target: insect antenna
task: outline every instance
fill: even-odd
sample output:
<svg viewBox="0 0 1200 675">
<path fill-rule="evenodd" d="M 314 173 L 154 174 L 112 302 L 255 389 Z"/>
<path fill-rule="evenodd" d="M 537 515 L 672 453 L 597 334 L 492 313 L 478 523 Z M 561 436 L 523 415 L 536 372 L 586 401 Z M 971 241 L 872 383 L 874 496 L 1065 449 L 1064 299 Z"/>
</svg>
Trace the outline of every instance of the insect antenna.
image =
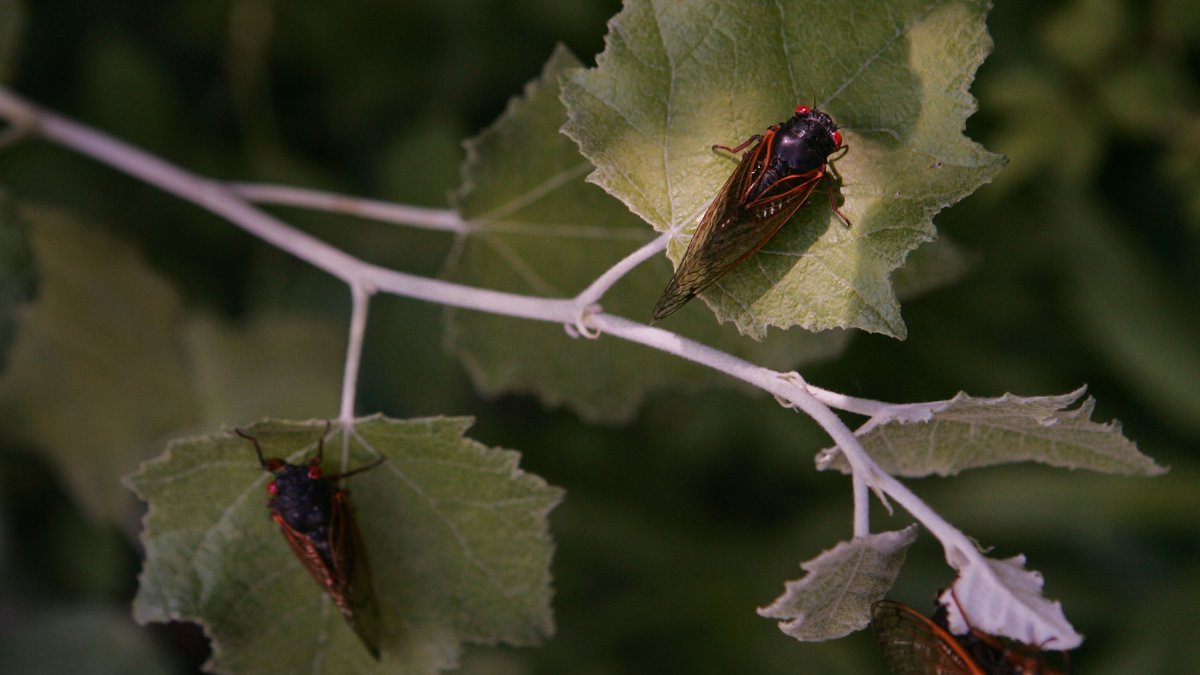
<svg viewBox="0 0 1200 675">
<path fill-rule="evenodd" d="M 259 441 L 256 437 L 245 433 L 238 428 L 234 428 L 235 433 L 239 436 L 247 440 L 251 441 L 256 451 L 261 467 L 265 470 L 269 470 L 267 461 L 264 457 Z"/>
</svg>

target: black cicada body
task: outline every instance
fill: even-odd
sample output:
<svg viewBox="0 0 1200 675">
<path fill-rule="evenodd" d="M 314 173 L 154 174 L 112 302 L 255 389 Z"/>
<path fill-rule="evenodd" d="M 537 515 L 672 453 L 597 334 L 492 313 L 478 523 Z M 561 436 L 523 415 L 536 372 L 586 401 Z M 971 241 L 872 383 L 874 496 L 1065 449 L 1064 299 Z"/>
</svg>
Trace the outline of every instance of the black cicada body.
<svg viewBox="0 0 1200 675">
<path fill-rule="evenodd" d="M 269 511 L 296 557 L 333 600 L 346 621 L 377 661 L 380 655 L 380 641 L 378 611 L 373 595 L 371 575 L 361 533 L 348 494 L 337 486 L 337 481 L 377 466 L 383 459 L 352 471 L 326 476 L 321 469 L 324 434 L 318 443 L 317 454 L 304 465 L 294 465 L 280 458 L 265 458 L 257 438 L 236 430 L 238 435 L 252 442 L 263 470 L 273 474 L 273 480 L 267 486 Z"/>
</svg>

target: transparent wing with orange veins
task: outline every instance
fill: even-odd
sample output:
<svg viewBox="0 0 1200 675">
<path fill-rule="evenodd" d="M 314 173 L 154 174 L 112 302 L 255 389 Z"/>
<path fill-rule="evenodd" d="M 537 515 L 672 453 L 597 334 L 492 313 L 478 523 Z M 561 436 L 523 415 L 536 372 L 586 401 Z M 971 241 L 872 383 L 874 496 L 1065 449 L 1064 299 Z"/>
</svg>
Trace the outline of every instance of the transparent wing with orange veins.
<svg viewBox="0 0 1200 675">
<path fill-rule="evenodd" d="M 314 544 L 312 540 L 295 529 L 285 521 L 280 514 L 274 513 L 271 518 L 278 524 L 285 539 L 297 558 L 317 582 L 328 592 L 332 592 L 336 585 L 336 572 Z"/>
<path fill-rule="evenodd" d="M 373 583 L 363 537 L 352 507 L 344 491 L 340 490 L 334 494 L 330 531 L 332 549 L 337 552 L 333 560 L 339 583 L 339 593 L 331 593 L 347 622 L 373 655 L 378 659 L 380 638 L 379 616 L 373 589 Z"/>
<path fill-rule="evenodd" d="M 651 322 L 660 320 L 676 311 L 762 247 L 808 200 L 824 173 L 822 169 L 786 176 L 763 190 L 750 202 L 745 201 L 767 160 L 773 133 L 767 133 L 755 148 L 747 151 L 704 215 L 678 267 L 653 309 Z"/>
<path fill-rule="evenodd" d="M 988 675 L 950 633 L 919 612 L 903 604 L 885 600 L 875 603 L 872 612 L 872 628 L 879 648 L 892 675 Z"/>
</svg>

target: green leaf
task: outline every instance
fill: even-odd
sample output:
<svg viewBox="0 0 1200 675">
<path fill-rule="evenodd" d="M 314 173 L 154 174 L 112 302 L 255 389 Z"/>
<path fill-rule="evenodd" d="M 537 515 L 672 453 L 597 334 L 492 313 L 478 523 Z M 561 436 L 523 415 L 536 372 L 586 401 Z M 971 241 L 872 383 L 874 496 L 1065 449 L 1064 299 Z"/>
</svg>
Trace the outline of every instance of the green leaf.
<svg viewBox="0 0 1200 675">
<path fill-rule="evenodd" d="M 1002 71 L 980 88 L 980 96 L 988 109 L 995 111 L 999 123 L 991 136 L 996 146 L 1004 149 L 1011 162 L 1011 170 L 1005 171 L 997 181 L 998 185 L 1010 191 L 1021 189 L 1030 181 L 1046 182 L 1050 176 L 1062 176 L 1073 182 L 1084 183 L 1092 180 L 1102 161 L 1107 130 L 1103 112 L 1094 104 L 1090 105 L 1069 94 L 1070 80 L 1044 68 L 1018 68 Z M 1056 152 L 1055 147 L 1071 147 L 1071 153 Z M 1038 115 L 1028 115 L 1029 110 L 1038 110 Z"/>
<path fill-rule="evenodd" d="M 24 26 L 24 17 L 21 3 L 16 0 L 0 0 L 0 79 L 6 82 L 11 82 L 15 58 L 19 51 L 21 34 Z"/>
<path fill-rule="evenodd" d="M 1185 284 L 1175 273 L 1164 268 L 1161 259 L 1122 231 L 1105 209 L 1094 204 L 1091 198 L 1068 188 L 1053 205 L 1063 230 L 1064 242 L 1073 253 L 1065 257 L 1063 289 L 1067 306 L 1082 328 L 1080 332 L 1083 341 L 1158 417 L 1193 434 L 1200 434 L 1200 393 L 1195 385 L 1200 379 L 1200 354 L 1195 346 L 1200 339 L 1194 284 Z"/>
<path fill-rule="evenodd" d="M 890 418 L 862 433 L 859 441 L 878 465 L 889 474 L 912 477 L 932 475 L 950 476 L 967 469 L 1031 460 L 1052 466 L 1127 475 L 1157 475 L 1167 471 L 1137 449 L 1136 444 L 1122 434 L 1119 422 L 1100 424 L 1090 420 L 1095 401 L 1088 396 L 1076 408 L 1069 407 L 1083 396 L 1084 388 L 1062 396 L 1020 397 L 1009 394 L 996 398 L 974 398 L 962 393 L 945 402 L 905 406 L 906 414 Z M 849 474 L 849 465 L 837 448 L 827 448 L 818 454 L 817 465 L 820 470 L 836 469 Z"/>
<path fill-rule="evenodd" d="M 463 186 L 457 196 L 458 208 L 473 227 L 446 271 L 447 278 L 466 284 L 530 294 L 563 297 L 581 292 L 598 276 L 650 238 L 643 225 L 623 205 L 583 179 L 591 167 L 571 141 L 557 131 L 567 119 L 559 101 L 558 76 L 578 66 L 577 59 L 560 47 L 549 61 L 541 78 L 528 86 L 523 97 L 513 100 L 499 121 L 468 143 Z M 729 380 L 699 367 L 640 346 L 613 339 L 568 340 L 561 325 L 542 324 L 482 313 L 450 310 L 447 323 L 447 344 L 467 367 L 477 388 L 489 395 L 507 391 L 533 391 L 549 405 L 567 404 L 589 421 L 625 421 L 635 413 L 648 392 L 682 382 L 690 387 Z M 671 319 L 674 327 L 710 345 L 781 370 L 791 370 L 802 362 L 836 354 L 845 343 L 846 334 L 777 334 L 760 344 L 742 340 L 732 328 L 719 326 L 697 312 L 684 310 Z M 606 311 L 648 318 L 653 303 L 671 275 L 666 261 L 658 258 L 633 270 L 601 301 Z"/>
<path fill-rule="evenodd" d="M 327 319 L 271 312 L 257 315 L 244 326 L 228 326 L 211 317 L 186 313 L 172 286 L 145 263 L 134 248 L 61 212 L 32 208 L 18 208 L 4 215 L 10 223 L 21 217 L 29 224 L 29 243 L 39 284 L 34 301 L 20 308 L 8 368 L 0 382 L 0 407 L 6 424 L 44 450 L 65 477 L 66 482 L 93 518 L 114 521 L 124 517 L 133 503 L 119 479 L 159 452 L 167 439 L 206 423 L 213 426 L 256 415 L 316 415 L 337 408 L 345 330 Z"/>
<path fill-rule="evenodd" d="M 461 642 L 534 644 L 553 632 L 549 564 L 553 549 L 545 518 L 561 498 L 562 491 L 519 469 L 517 452 L 488 448 L 462 436 L 471 421 L 463 418 L 435 418 L 401 421 L 375 416 L 357 420 L 353 429 L 337 426 L 326 441 L 326 464 L 330 472 L 361 466 L 383 456 L 384 464 L 346 480 L 371 564 L 374 592 L 383 628 L 381 663 L 374 662 L 324 592 L 304 570 L 269 517 L 264 489 L 269 478 L 260 468 L 250 443 L 230 433 L 173 441 L 162 456 L 143 465 L 126 483 L 149 505 L 141 538 L 147 554 L 133 611 L 138 622 L 199 621 L 213 640 L 212 669 L 234 672 L 432 672 L 454 666 Z M 258 437 L 266 454 L 298 463 L 312 456 L 326 425 L 322 422 L 263 421 L 243 431 Z M 348 443 L 348 462 L 336 461 Z"/>
<path fill-rule="evenodd" d="M 28 302 L 35 289 L 35 267 L 30 239 L 30 225 L 21 213 L 17 204 L 7 193 L 0 191 L 0 372 L 4 371 L 9 358 L 9 351 L 14 341 L 18 325 L 18 311 L 20 306 Z"/>
<path fill-rule="evenodd" d="M 832 549 L 800 565 L 808 573 L 802 579 L 786 582 L 786 591 L 769 606 L 757 609 L 760 615 L 767 618 L 781 619 L 780 630 L 798 640 L 814 642 L 839 638 L 863 628 L 870 622 L 871 607 L 891 589 L 902 566 L 908 549 L 917 539 L 917 525 L 912 525 L 900 531 L 878 533 L 840 543 Z"/>
<path fill-rule="evenodd" d="M 952 240 L 943 236 L 915 250 L 907 259 L 904 266 L 895 272 L 892 278 L 898 297 L 905 300 L 921 296 L 928 292 L 951 285 L 966 275 L 972 268 L 978 256 L 964 250 Z"/>
<path fill-rule="evenodd" d="M 64 475 L 73 492 L 93 516 L 113 520 L 123 516 L 132 502 L 118 480 L 154 452 L 171 433 L 193 419 L 192 399 L 187 385 L 188 373 L 174 337 L 183 310 L 173 289 L 146 265 L 132 248 L 60 212 L 30 208 L 21 210 L 31 225 L 30 238 L 40 282 L 35 303 L 22 307 L 17 335 L 9 356 L 9 367 L 0 383 L 0 401 L 7 424 L 45 449 Z"/>
<path fill-rule="evenodd" d="M 0 632 L 0 673 L 36 673 L 43 675 L 90 673 L 119 673 L 123 675 L 157 675 L 178 672 L 169 656 L 150 636 L 131 621 L 125 606 L 84 604 L 39 609 L 32 617 L 23 614 L 9 618 L 5 630 Z"/>
<path fill-rule="evenodd" d="M 255 312 L 245 325 L 232 326 L 209 316 L 195 316 L 184 325 L 184 337 L 199 408 L 196 415 L 211 427 L 242 419 L 269 416 L 316 416 L 337 408 L 340 391 L 346 330 L 332 319 L 271 311 Z"/>
<path fill-rule="evenodd" d="M 1128 29 L 1133 20 L 1120 0 L 1074 0 L 1055 10 L 1039 28 L 1043 41 L 1056 59 L 1080 71 L 1090 72 L 1101 79 L 1111 73 L 1114 54 L 1126 53 L 1134 45 L 1122 45 L 1122 41 L 1127 40 L 1130 33 Z"/>
<path fill-rule="evenodd" d="M 788 117 L 796 104 L 814 102 L 836 120 L 850 149 L 837 163 L 845 212 L 855 225 L 847 230 L 817 198 L 755 256 L 702 295 L 720 321 L 731 321 L 744 333 L 761 339 L 769 326 L 809 328 L 853 327 L 903 338 L 905 330 L 889 277 L 912 249 L 934 237 L 933 216 L 992 178 L 1003 160 L 961 135 L 975 104 L 967 89 L 991 45 L 984 23 L 988 2 L 955 2 L 781 3 L 654 2 L 631 0 L 611 22 L 606 48 L 595 68 L 574 73 L 565 81 L 563 95 L 570 119 L 564 129 L 596 167 L 589 179 L 620 199 L 658 231 L 675 233 L 668 254 L 677 263 L 701 214 L 733 168 L 732 160 L 711 150 L 712 144 L 735 144 Z"/>
</svg>

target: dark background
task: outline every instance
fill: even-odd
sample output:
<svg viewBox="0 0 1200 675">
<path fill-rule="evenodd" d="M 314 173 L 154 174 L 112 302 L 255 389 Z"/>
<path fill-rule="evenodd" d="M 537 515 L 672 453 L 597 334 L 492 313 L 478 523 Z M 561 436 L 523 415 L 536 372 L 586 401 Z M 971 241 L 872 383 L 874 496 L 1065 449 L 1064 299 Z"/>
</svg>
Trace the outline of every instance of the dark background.
<svg viewBox="0 0 1200 675">
<path fill-rule="evenodd" d="M 1096 420 L 1119 419 L 1142 450 L 1173 470 L 1165 477 L 1127 479 L 1022 465 L 912 483 L 920 495 L 1001 558 L 1024 552 L 1087 641 L 1070 659 L 1076 673 L 1191 672 L 1200 660 L 1200 535 L 1196 445 L 1200 434 L 1200 105 L 1200 19 L 1191 0 L 1000 3 L 988 21 L 996 46 L 972 89 L 980 101 L 967 133 L 1011 161 L 998 180 L 937 218 L 938 229 L 970 251 L 977 264 L 960 283 L 905 304 L 907 342 L 860 334 L 842 358 L 802 370 L 811 382 L 853 395 L 899 402 L 947 398 L 962 389 L 976 396 L 1060 394 L 1085 383 L 1098 401 Z M 463 670 L 476 673 L 641 672 L 859 673 L 883 671 L 869 634 L 818 645 L 799 644 L 753 613 L 800 575 L 798 564 L 850 535 L 849 481 L 813 470 L 811 454 L 827 442 L 812 424 L 764 399 L 726 391 L 656 396 L 629 428 L 594 427 L 523 396 L 481 401 L 456 363 L 441 354 L 439 311 L 410 301 L 384 299 L 374 302 L 359 409 L 401 417 L 443 413 L 477 415 L 474 439 L 524 451 L 523 466 L 569 491 L 554 515 L 557 636 L 541 649 L 468 648 Z M 460 141 L 490 123 L 561 41 L 590 64 L 618 2 L 432 0 L 358 3 L 40 0 L 29 3 L 9 83 L 31 99 L 213 178 L 274 181 L 443 208 L 458 179 Z M 0 432 L 0 671 L 191 672 L 205 659 L 205 642 L 195 627 L 135 627 L 127 615 L 139 562 L 131 531 L 90 519 L 37 447 Z M 70 208 L 137 247 L 154 268 L 178 286 L 188 303 L 236 321 L 275 305 L 345 317 L 345 287 L 296 263 L 276 260 L 265 283 L 260 243 L 228 224 L 61 149 L 33 143 L 0 153 L 0 182 L 16 197 Z M 923 609 L 952 575 L 927 534 L 915 545 L 893 596 Z M 392 230 L 405 253 L 384 261 L 424 275 L 437 273 L 449 237 Z M 350 246 L 354 228 L 305 214 L 291 219 L 332 242 Z M 419 387 L 397 381 L 396 350 L 403 349 Z M 909 521 L 878 515 L 877 528 L 897 529 Z"/>
</svg>

